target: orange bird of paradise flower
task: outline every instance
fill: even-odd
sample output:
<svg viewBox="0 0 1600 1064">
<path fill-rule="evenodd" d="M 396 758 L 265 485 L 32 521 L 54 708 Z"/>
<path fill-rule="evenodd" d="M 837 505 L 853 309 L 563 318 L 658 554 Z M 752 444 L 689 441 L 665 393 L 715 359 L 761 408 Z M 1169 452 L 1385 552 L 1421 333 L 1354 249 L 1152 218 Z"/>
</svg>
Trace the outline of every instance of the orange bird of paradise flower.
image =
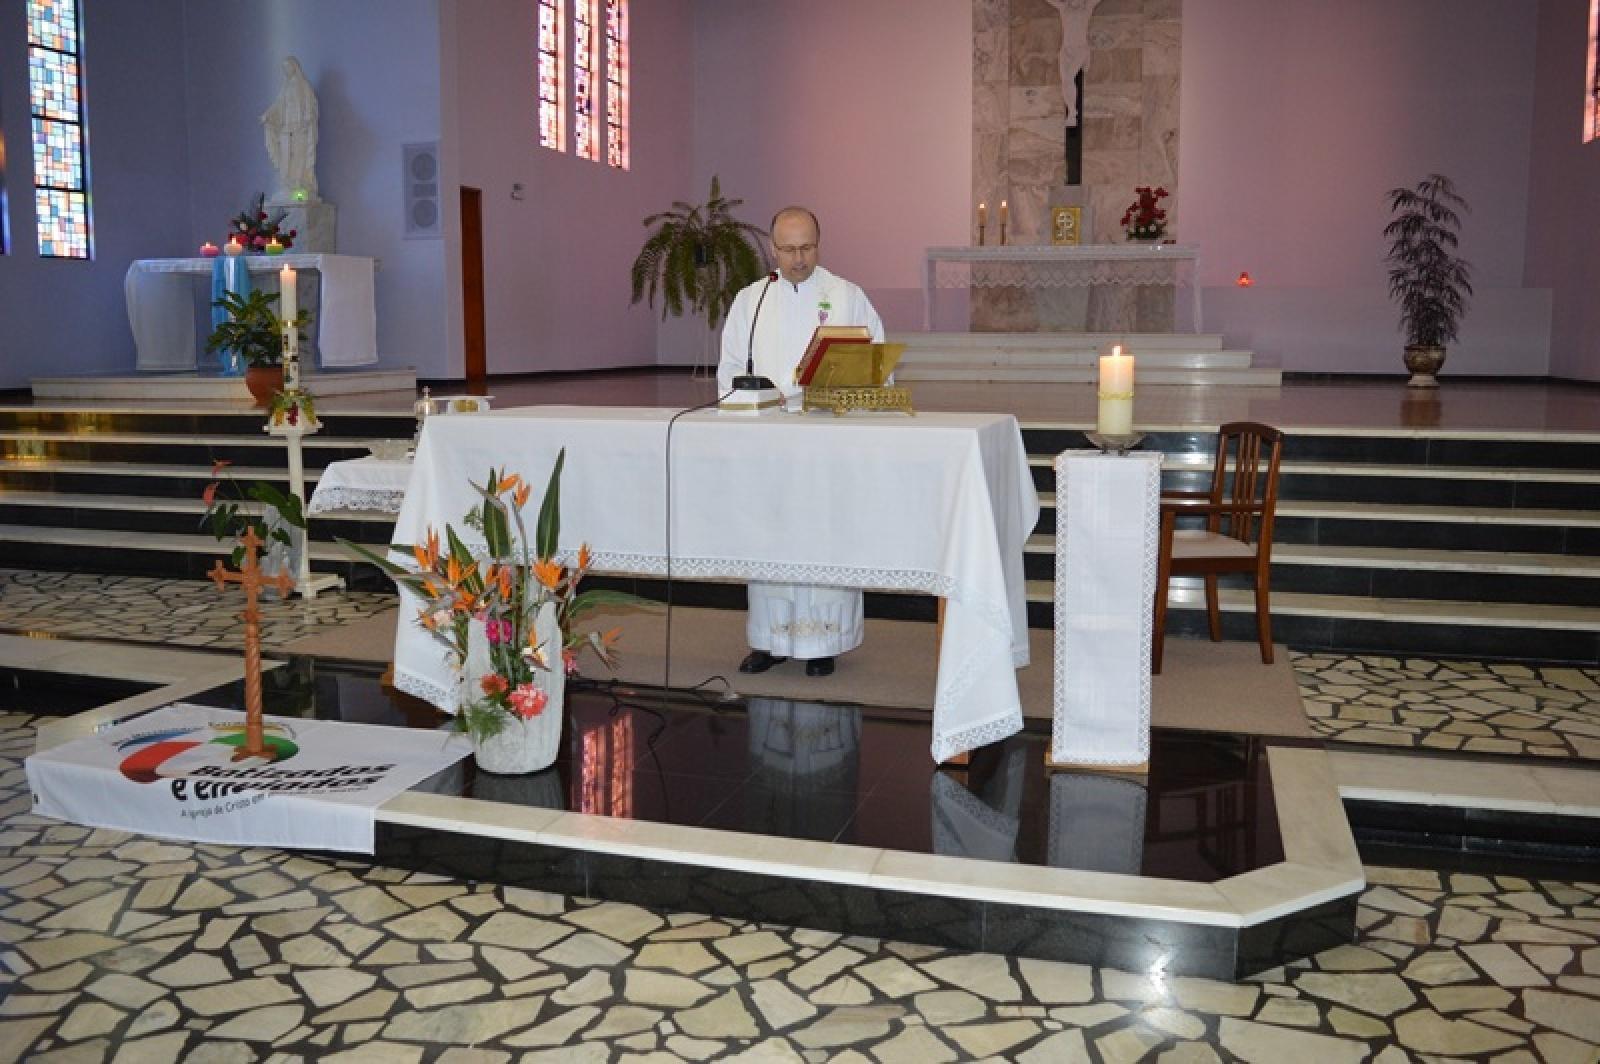
<svg viewBox="0 0 1600 1064">
<path fill-rule="evenodd" d="M 534 563 L 533 567 L 534 575 L 543 586 L 553 590 L 559 586 L 563 575 L 563 569 L 559 564 L 551 560 L 541 560 Z"/>
</svg>

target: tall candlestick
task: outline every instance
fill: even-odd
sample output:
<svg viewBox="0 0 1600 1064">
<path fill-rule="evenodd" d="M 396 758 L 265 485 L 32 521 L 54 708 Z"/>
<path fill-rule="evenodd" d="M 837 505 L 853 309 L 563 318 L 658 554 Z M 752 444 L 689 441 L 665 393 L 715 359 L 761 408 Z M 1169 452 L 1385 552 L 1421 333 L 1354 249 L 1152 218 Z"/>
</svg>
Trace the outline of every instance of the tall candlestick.
<svg viewBox="0 0 1600 1064">
<path fill-rule="evenodd" d="M 1124 436 L 1132 433 L 1132 416 L 1134 392 L 1134 357 L 1122 355 L 1121 345 L 1115 345 L 1112 354 L 1099 358 L 1099 373 L 1097 419 L 1097 433 L 1110 436 Z"/>
<path fill-rule="evenodd" d="M 999 222 L 1004 227 L 1008 222 L 1008 205 L 1007 201 L 1003 199 L 1000 204 L 999 213 Z"/>
<path fill-rule="evenodd" d="M 985 202 L 980 202 L 978 206 L 978 224 L 981 228 L 987 224 L 987 207 Z"/>
</svg>

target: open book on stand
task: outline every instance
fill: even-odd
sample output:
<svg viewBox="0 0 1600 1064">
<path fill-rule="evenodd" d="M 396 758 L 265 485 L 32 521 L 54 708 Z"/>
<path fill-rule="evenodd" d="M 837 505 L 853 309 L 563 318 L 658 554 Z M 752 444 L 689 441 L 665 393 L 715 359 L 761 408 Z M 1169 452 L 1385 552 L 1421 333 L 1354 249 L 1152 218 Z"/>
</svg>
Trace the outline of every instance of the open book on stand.
<svg viewBox="0 0 1600 1064">
<path fill-rule="evenodd" d="M 818 368 L 831 348 L 837 344 L 871 344 L 871 334 L 867 326 L 824 326 L 817 327 L 795 371 L 796 383 L 802 386 L 811 384 Z"/>
</svg>

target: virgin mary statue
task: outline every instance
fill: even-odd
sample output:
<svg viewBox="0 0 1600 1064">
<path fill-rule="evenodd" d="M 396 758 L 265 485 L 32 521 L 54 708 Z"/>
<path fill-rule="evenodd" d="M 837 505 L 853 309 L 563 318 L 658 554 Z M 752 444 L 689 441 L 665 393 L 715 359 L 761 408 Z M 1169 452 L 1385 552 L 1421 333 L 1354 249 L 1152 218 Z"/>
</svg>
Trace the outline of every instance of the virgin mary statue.
<svg viewBox="0 0 1600 1064">
<path fill-rule="evenodd" d="M 283 61 L 284 84 L 278 98 L 261 117 L 268 153 L 277 175 L 278 187 L 269 200 L 275 203 L 318 203 L 317 183 L 315 174 L 318 107 L 316 97 L 297 60 L 290 56 Z"/>
</svg>

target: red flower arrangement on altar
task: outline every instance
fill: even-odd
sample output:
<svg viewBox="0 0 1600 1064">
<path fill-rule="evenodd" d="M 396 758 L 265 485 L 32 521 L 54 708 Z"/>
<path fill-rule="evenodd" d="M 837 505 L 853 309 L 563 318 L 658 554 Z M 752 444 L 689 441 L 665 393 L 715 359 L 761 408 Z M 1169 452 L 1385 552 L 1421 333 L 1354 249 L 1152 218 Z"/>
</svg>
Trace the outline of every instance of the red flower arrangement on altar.
<svg viewBox="0 0 1600 1064">
<path fill-rule="evenodd" d="M 580 650 L 589 649 L 608 667 L 615 666 L 620 629 L 580 632 L 576 622 L 599 607 L 643 605 L 635 595 L 607 590 L 578 591 L 592 561 L 587 546 L 580 547 L 571 569 L 556 560 L 559 531 L 559 485 L 565 450 L 557 456 L 531 538 L 521 513 L 532 497 L 532 486 L 517 473 L 491 469 L 484 484 L 472 484 L 480 502 L 466 515 L 465 524 L 482 535 L 483 551 L 477 554 L 447 523 L 442 544 L 438 531 L 429 528 L 426 541 L 408 548 L 415 566 L 403 567 L 356 544 L 340 540 L 348 550 L 383 569 L 422 601 L 416 622 L 446 648 L 457 671 L 473 670 L 455 725 L 479 742 L 499 734 L 514 716 L 525 721 L 544 713 L 549 702 L 547 675 L 556 670 L 573 675 Z M 480 624 L 487 654 L 474 654 L 474 623 Z"/>
<path fill-rule="evenodd" d="M 1152 188 L 1145 186 L 1136 187 L 1136 199 L 1124 212 L 1120 222 L 1130 240 L 1157 240 L 1165 235 L 1167 211 L 1159 206 L 1159 201 L 1170 195 L 1164 187 Z"/>
<path fill-rule="evenodd" d="M 282 225 L 287 212 L 280 210 L 270 216 L 264 205 L 264 194 L 258 194 L 252 206 L 236 216 L 229 225 L 228 242 L 238 242 L 246 252 L 264 253 L 269 243 L 275 239 L 286 250 L 293 246 L 294 239 L 298 234 L 296 229 L 283 230 Z"/>
</svg>

